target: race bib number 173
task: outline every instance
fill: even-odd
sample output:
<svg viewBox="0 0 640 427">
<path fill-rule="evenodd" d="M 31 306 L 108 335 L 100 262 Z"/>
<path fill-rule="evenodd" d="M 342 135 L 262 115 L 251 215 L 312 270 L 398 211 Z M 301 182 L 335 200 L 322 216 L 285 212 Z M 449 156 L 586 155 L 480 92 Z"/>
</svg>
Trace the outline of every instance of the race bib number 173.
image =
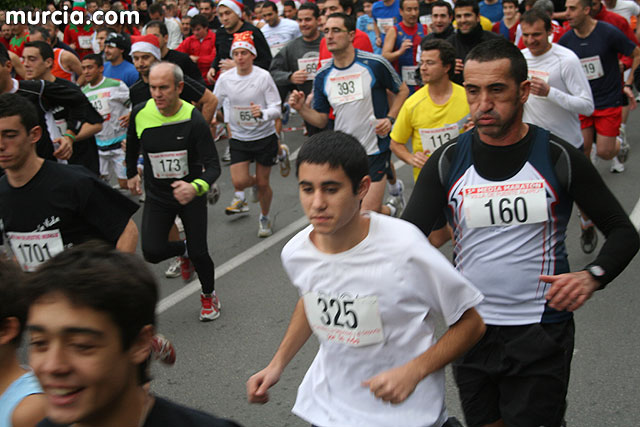
<svg viewBox="0 0 640 427">
<path fill-rule="evenodd" d="M 370 296 L 357 298 L 345 297 L 335 297 L 311 292 L 304 295 L 305 312 L 310 326 L 315 334 L 322 340 L 357 347 L 370 345 L 382 342 L 384 338 L 381 319 L 379 314 L 377 296 Z"/>
</svg>

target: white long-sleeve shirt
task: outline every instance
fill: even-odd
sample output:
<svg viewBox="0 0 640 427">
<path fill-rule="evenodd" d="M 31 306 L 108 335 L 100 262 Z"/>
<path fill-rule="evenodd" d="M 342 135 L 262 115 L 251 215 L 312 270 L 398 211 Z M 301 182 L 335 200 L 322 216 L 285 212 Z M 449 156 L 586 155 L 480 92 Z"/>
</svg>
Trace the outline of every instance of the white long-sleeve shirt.
<svg viewBox="0 0 640 427">
<path fill-rule="evenodd" d="M 221 74 L 215 85 L 214 94 L 219 99 L 218 108 L 224 107 L 225 122 L 229 123 L 233 138 L 242 141 L 253 141 L 267 137 L 275 133 L 275 119 L 281 118 L 281 100 L 275 83 L 269 72 L 254 65 L 251 73 L 247 75 L 238 75 L 236 67 Z M 251 103 L 259 105 L 262 111 L 262 118 L 253 118 L 250 112 Z"/>
<path fill-rule="evenodd" d="M 582 146 L 583 141 L 578 114 L 589 116 L 594 112 L 594 102 L 590 86 L 579 59 L 573 51 L 558 44 L 552 44 L 551 49 L 542 55 L 533 56 L 528 49 L 521 50 L 527 61 L 529 72 L 529 79 L 533 76 L 543 78 L 551 87 L 547 97 L 530 95 L 524 106 L 524 113 L 523 120 L 549 130 L 578 148 Z"/>
</svg>

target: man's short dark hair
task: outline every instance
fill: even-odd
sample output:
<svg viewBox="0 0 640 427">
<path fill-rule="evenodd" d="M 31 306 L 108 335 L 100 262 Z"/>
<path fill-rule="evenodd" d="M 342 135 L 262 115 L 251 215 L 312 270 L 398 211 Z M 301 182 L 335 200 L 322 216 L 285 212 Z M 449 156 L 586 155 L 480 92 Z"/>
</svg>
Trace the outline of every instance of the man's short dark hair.
<svg viewBox="0 0 640 427">
<path fill-rule="evenodd" d="M 161 21 L 157 20 L 151 20 L 153 21 L 149 21 L 146 25 L 146 28 L 154 27 L 159 29 L 160 33 L 163 37 L 168 35 L 168 31 L 165 23 Z"/>
<path fill-rule="evenodd" d="M 27 279 L 25 287 L 25 298 L 31 304 L 48 295 L 60 295 L 68 299 L 73 306 L 84 307 L 106 314 L 114 323 L 119 331 L 123 350 L 129 349 L 134 343 L 143 327 L 156 324 L 155 312 L 158 295 L 157 284 L 153 275 L 139 256 L 121 252 L 103 243 L 89 242 L 68 249 L 47 261 Z M 146 373 L 147 361 L 139 365 L 139 379 L 141 384 L 149 380 Z"/>
<path fill-rule="evenodd" d="M 505 59 L 510 60 L 510 75 L 515 81 L 517 85 L 528 79 L 528 70 L 527 63 L 521 52 L 514 44 L 503 38 L 499 38 L 480 43 L 471 50 L 467 55 L 465 59 L 465 63 L 471 60 L 479 62 L 487 62 Z"/>
<path fill-rule="evenodd" d="M 353 15 L 354 11 L 354 1 L 352 0 L 339 0 L 339 3 L 343 9 L 345 14 L 352 15 Z M 350 9 L 349 13 L 346 9 Z"/>
<path fill-rule="evenodd" d="M 479 15 L 480 14 L 478 2 L 474 0 L 458 0 L 455 4 L 454 10 L 459 8 L 466 7 L 472 7 L 475 15 Z"/>
<path fill-rule="evenodd" d="M 516 9 L 519 7 L 519 3 L 518 0 L 502 0 L 502 4 L 504 7 L 504 4 L 509 3 L 514 5 Z"/>
<path fill-rule="evenodd" d="M 29 29 L 29 32 L 32 34 L 39 33 L 43 39 L 44 40 L 48 42 L 51 42 L 52 38 L 51 32 L 47 28 L 40 26 L 34 26 Z"/>
<path fill-rule="evenodd" d="M 10 59 L 7 49 L 3 44 L 0 44 L 0 62 L 3 67 Z"/>
<path fill-rule="evenodd" d="M 283 3 L 283 7 L 286 6 L 293 7 L 291 8 L 297 9 L 295 2 L 292 0 L 285 0 Z"/>
<path fill-rule="evenodd" d="M 101 54 L 90 53 L 92 54 L 88 54 L 81 60 L 83 61 L 87 60 L 91 60 L 95 62 L 96 66 L 99 67 L 104 65 L 104 62 Z"/>
<path fill-rule="evenodd" d="M 399 5 L 399 9 L 404 10 L 404 3 L 408 0 L 400 0 Z M 418 6 L 419 4 L 419 0 L 417 0 L 418 2 Z"/>
<path fill-rule="evenodd" d="M 39 125 L 39 118 L 38 113 L 35 107 L 32 103 L 27 101 L 20 95 L 8 93 L 0 94 L 0 118 L 15 116 L 19 116 L 21 124 L 22 124 L 27 132 Z"/>
<path fill-rule="evenodd" d="M 442 0 L 438 0 L 430 4 L 433 11 L 433 7 L 445 7 L 447 10 L 449 16 L 453 18 L 454 14 L 452 6 L 448 3 Z"/>
<path fill-rule="evenodd" d="M 523 14 L 520 20 L 521 23 L 526 23 L 532 26 L 536 22 L 540 20 L 544 22 L 544 27 L 547 32 L 551 31 L 551 20 L 548 14 L 539 9 L 533 8 Z"/>
<path fill-rule="evenodd" d="M 352 136 L 340 131 L 324 131 L 310 137 L 301 147 L 296 161 L 296 175 L 297 177 L 301 163 L 307 163 L 319 165 L 328 164 L 331 169 L 342 168 L 351 181 L 354 194 L 356 194 L 363 177 L 369 174 L 368 158 L 366 152 L 358 140 Z"/>
<path fill-rule="evenodd" d="M 198 26 L 201 26 L 205 28 L 208 28 L 209 22 L 207 18 L 203 15 L 201 14 L 197 14 L 192 17 L 190 22 L 189 24 L 191 28 L 194 28 Z"/>
<path fill-rule="evenodd" d="M 424 39 L 421 43 L 421 51 L 423 52 L 431 50 L 438 50 L 440 59 L 444 67 L 445 66 L 450 65 L 448 73 L 450 79 L 452 79 L 455 71 L 456 55 L 455 47 L 445 40 L 439 39 L 433 39 Z"/>
<path fill-rule="evenodd" d="M 265 9 L 266 8 L 270 8 L 277 14 L 278 11 L 275 3 L 269 0 L 265 0 L 267 1 L 264 1 L 262 6 L 263 8 L 264 11 Z"/>
<path fill-rule="evenodd" d="M 48 42 L 42 41 L 35 41 L 31 42 L 27 42 L 24 44 L 24 48 L 31 47 L 37 48 L 43 60 L 50 59 L 54 60 L 54 54 L 53 50 L 51 46 Z"/>
<path fill-rule="evenodd" d="M 351 15 L 346 14 L 346 13 L 339 12 L 337 13 L 333 13 L 328 16 L 327 15 L 327 20 L 330 18 L 339 18 L 343 19 L 344 25 L 347 30 L 347 31 L 351 32 L 356 30 L 356 22 L 355 18 Z"/>
<path fill-rule="evenodd" d="M 26 322 L 27 312 L 25 301 L 22 295 L 23 289 L 24 274 L 16 263 L 0 255 L 0 328 L 5 320 L 10 317 L 15 317 L 19 323 L 19 333 L 10 343 L 16 346 L 19 346 Z M 23 100 L 22 102 L 28 103 Z"/>
<path fill-rule="evenodd" d="M 162 3 L 157 2 L 152 4 L 148 7 L 148 13 L 150 14 L 154 14 L 159 13 L 164 16 L 164 12 L 163 5 Z"/>
<path fill-rule="evenodd" d="M 309 2 L 305 3 L 303 3 L 298 10 L 298 12 L 302 10 L 312 10 L 313 12 L 313 16 L 317 19 L 318 19 L 320 15 L 320 11 L 318 7 L 315 3 Z"/>
<path fill-rule="evenodd" d="M 196 4 L 205 3 L 209 4 L 213 9 L 214 5 L 214 2 L 211 0 L 197 0 L 196 3 Z"/>
</svg>

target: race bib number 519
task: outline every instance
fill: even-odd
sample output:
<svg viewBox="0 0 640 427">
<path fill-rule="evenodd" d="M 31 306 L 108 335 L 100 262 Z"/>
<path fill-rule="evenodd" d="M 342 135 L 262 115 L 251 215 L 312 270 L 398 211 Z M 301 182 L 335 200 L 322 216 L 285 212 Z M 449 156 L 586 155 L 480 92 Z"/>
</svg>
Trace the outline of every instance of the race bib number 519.
<svg viewBox="0 0 640 427">
<path fill-rule="evenodd" d="M 469 228 L 532 224 L 546 221 L 548 217 L 545 184 L 541 181 L 515 182 L 511 183 L 468 186 L 463 187 L 463 203 L 466 223 Z"/>
<path fill-rule="evenodd" d="M 310 326 L 315 334 L 322 340 L 357 347 L 370 345 L 382 342 L 384 338 L 381 319 L 379 314 L 377 296 L 370 296 L 358 298 L 342 297 L 338 298 L 311 292 L 304 296 L 305 312 Z"/>
</svg>

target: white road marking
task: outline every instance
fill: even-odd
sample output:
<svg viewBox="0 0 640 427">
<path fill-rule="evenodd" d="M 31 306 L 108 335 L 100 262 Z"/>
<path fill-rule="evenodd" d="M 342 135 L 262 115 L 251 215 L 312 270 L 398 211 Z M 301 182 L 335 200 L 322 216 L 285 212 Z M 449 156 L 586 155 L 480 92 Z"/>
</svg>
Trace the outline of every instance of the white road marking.
<svg viewBox="0 0 640 427">
<path fill-rule="evenodd" d="M 300 218 L 283 229 L 276 232 L 272 236 L 253 246 L 221 265 L 215 268 L 215 278 L 216 280 L 243 264 L 264 252 L 284 239 L 308 224 L 308 220 L 306 216 Z M 179 303 L 193 294 L 201 290 L 201 283 L 196 279 L 175 292 L 164 298 L 158 303 L 156 313 L 159 315 Z M 406 164 L 399 160 L 394 163 L 395 168 L 399 169 Z M 291 154 L 290 158 L 293 162 L 297 156 L 299 149 Z"/>
</svg>

